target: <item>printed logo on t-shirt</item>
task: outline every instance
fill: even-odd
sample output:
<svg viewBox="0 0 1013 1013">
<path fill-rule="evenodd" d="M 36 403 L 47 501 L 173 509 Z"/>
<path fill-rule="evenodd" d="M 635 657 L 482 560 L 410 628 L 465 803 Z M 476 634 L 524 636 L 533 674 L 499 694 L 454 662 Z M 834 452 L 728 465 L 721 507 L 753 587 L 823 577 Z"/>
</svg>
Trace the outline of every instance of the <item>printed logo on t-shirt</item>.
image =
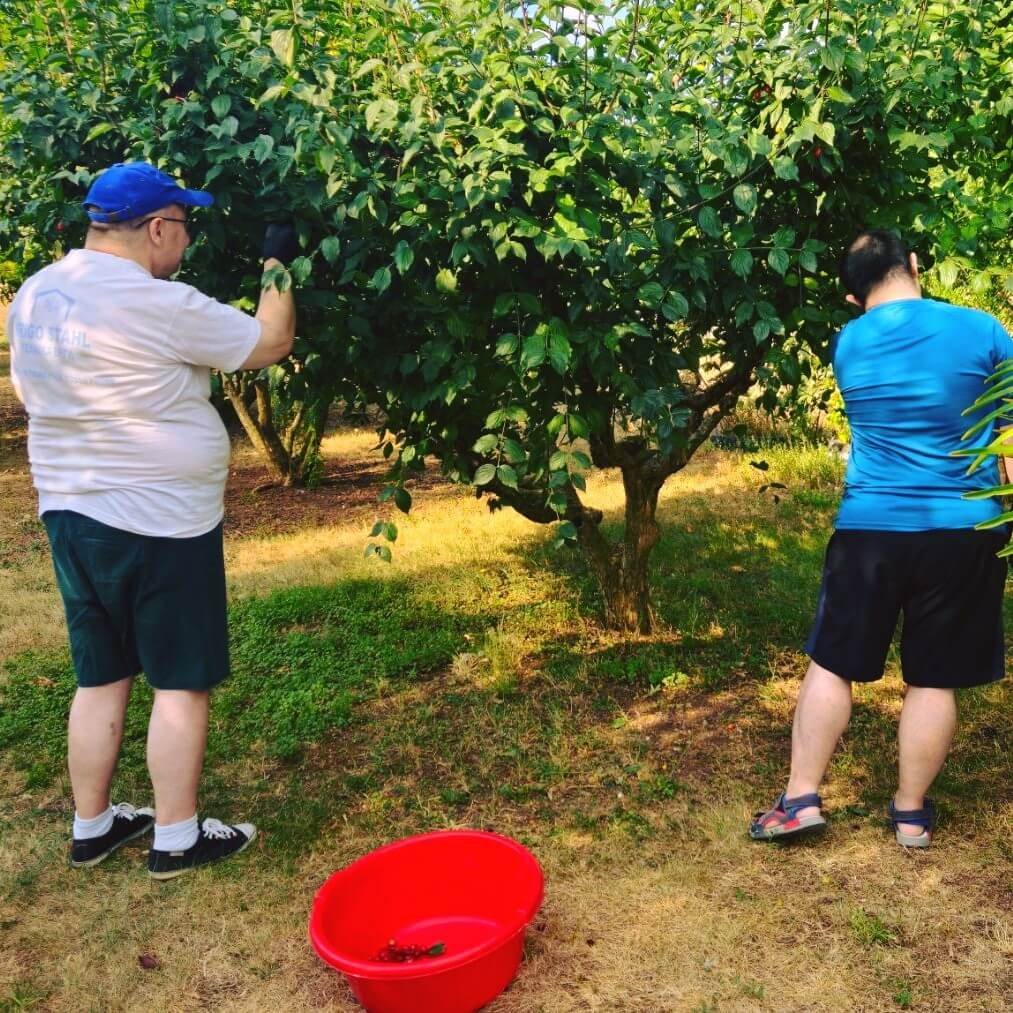
<svg viewBox="0 0 1013 1013">
<path fill-rule="evenodd" d="M 50 289 L 39 293 L 35 300 L 29 321 L 16 320 L 15 336 L 19 343 L 18 351 L 24 354 L 63 359 L 72 358 L 77 352 L 90 349 L 86 331 L 66 326 L 75 300 L 58 289 Z"/>
</svg>

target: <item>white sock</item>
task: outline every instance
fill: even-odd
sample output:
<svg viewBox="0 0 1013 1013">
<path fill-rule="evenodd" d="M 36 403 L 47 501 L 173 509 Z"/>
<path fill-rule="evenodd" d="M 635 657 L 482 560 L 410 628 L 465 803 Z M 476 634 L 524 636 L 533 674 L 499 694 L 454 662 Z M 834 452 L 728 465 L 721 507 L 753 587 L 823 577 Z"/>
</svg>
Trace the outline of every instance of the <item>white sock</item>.
<svg viewBox="0 0 1013 1013">
<path fill-rule="evenodd" d="M 154 836 L 153 849 L 159 851 L 186 851 L 196 843 L 199 830 L 196 812 L 191 818 L 168 825 L 160 825 L 156 822 L 154 829 Z"/>
<path fill-rule="evenodd" d="M 73 839 L 78 840 L 92 839 L 104 835 L 112 828 L 114 820 L 114 811 L 110 805 L 106 811 L 93 818 L 81 819 L 75 810 L 73 825 Z"/>
</svg>

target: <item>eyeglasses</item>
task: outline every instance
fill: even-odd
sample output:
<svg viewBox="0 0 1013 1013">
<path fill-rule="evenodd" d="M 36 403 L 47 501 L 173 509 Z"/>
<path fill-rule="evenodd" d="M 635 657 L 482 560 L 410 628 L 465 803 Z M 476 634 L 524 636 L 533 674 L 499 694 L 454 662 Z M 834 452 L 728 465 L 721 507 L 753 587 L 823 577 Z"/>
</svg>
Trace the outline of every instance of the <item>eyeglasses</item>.
<svg viewBox="0 0 1013 1013">
<path fill-rule="evenodd" d="M 183 224 L 188 237 L 193 237 L 197 230 L 195 223 L 188 219 L 177 218 L 158 215 L 142 219 L 133 226 L 136 230 L 151 221 L 158 220 L 177 222 Z"/>
</svg>

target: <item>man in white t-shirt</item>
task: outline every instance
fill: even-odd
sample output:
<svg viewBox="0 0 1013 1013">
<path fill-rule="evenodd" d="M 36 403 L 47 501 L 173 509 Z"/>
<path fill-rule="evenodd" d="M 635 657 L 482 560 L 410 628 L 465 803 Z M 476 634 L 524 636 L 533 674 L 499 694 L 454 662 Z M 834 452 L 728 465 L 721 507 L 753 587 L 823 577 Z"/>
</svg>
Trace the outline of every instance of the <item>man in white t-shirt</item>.
<svg viewBox="0 0 1013 1013">
<path fill-rule="evenodd" d="M 292 293 L 264 286 L 255 317 L 211 299 L 185 283 L 172 281 L 191 238 L 190 208 L 212 205 L 212 195 L 188 189 L 147 163 L 116 164 L 98 176 L 83 203 L 91 221 L 85 245 L 27 279 L 10 307 L 7 323 L 13 385 L 29 414 L 29 462 L 64 604 L 78 686 L 69 717 L 68 761 L 75 806 L 71 861 L 73 867 L 95 866 L 120 846 L 155 827 L 148 872 L 161 880 L 242 851 L 257 834 L 252 824 L 197 818 L 197 791 L 207 736 L 209 693 L 229 672 L 222 530 L 223 500 L 230 449 L 227 433 L 210 400 L 210 370 L 258 369 L 284 359 L 291 350 L 296 322 Z M 154 791 L 155 810 L 110 804 L 110 784 L 118 757 L 131 682 L 142 670 L 155 691 L 146 753 Z M 264 269 L 288 261 L 299 249 L 292 227 L 271 225 L 264 239 Z"/>
</svg>

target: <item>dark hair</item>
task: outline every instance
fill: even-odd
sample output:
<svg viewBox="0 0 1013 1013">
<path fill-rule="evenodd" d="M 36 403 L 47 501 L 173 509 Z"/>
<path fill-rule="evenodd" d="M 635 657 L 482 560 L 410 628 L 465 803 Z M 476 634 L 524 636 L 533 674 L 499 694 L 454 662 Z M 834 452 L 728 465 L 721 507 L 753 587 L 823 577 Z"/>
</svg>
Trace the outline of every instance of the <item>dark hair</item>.
<svg viewBox="0 0 1013 1013">
<path fill-rule="evenodd" d="M 906 246 L 896 234 L 883 230 L 865 230 L 855 239 L 841 258 L 839 266 L 840 278 L 847 292 L 853 295 L 864 306 L 870 291 L 889 277 L 901 274 L 911 277 L 909 258 L 910 254 Z"/>
</svg>

